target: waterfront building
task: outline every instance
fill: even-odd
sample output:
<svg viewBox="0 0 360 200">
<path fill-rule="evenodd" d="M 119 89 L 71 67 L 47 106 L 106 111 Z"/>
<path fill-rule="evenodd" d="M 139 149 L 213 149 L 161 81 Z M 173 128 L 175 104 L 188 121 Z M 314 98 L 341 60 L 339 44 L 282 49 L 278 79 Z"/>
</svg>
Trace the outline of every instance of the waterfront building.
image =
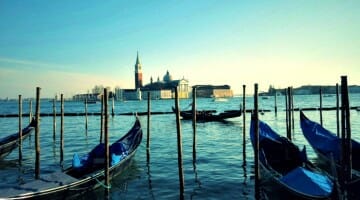
<svg viewBox="0 0 360 200">
<path fill-rule="evenodd" d="M 118 87 L 116 87 L 114 91 L 115 96 L 115 100 L 118 101 L 123 101 L 124 99 L 123 98 L 123 94 L 124 90 Z"/>
<path fill-rule="evenodd" d="M 135 89 L 123 89 L 117 88 L 116 92 L 115 90 L 117 100 L 141 100 L 142 98 L 142 96 L 141 89 L 143 85 L 142 66 L 139 58 L 139 54 L 137 51 L 137 55 L 135 63 Z"/>
<path fill-rule="evenodd" d="M 137 89 L 123 89 L 122 94 L 122 99 L 123 101 L 132 100 L 142 100 L 142 93 L 140 89 L 139 88 Z"/>
<path fill-rule="evenodd" d="M 100 95 L 99 93 L 94 93 L 96 94 L 90 93 L 92 94 L 86 93 L 88 94 L 77 94 L 72 97 L 72 100 L 75 101 L 81 101 L 85 102 L 86 99 L 88 102 L 92 101 L 96 101 L 98 100 Z"/>
<path fill-rule="evenodd" d="M 224 98 L 233 97 L 233 92 L 230 87 L 229 85 L 221 85 L 217 86 L 209 85 L 196 85 L 193 87 L 196 87 L 196 95 L 197 97 L 212 98 Z"/>
<path fill-rule="evenodd" d="M 162 81 L 158 78 L 159 79 L 155 82 L 154 83 L 152 78 L 150 79 L 150 83 L 142 87 L 143 94 L 144 98 L 147 98 L 147 94 L 149 91 L 151 95 L 151 99 L 167 99 L 174 98 L 175 96 L 175 88 L 178 87 L 178 94 L 179 98 L 189 98 L 189 81 L 184 78 L 177 80 L 173 80 L 172 76 L 170 74 L 168 70 L 165 75 L 163 77 Z"/>
</svg>

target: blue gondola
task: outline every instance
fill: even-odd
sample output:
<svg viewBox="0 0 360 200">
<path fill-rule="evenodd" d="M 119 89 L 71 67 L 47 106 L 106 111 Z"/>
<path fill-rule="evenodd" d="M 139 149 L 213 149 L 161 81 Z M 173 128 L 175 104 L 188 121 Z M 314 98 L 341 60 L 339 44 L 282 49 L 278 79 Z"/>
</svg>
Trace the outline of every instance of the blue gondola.
<svg viewBox="0 0 360 200">
<path fill-rule="evenodd" d="M 307 159 L 305 146 L 301 152 L 299 148 L 286 138 L 280 136 L 265 123 L 259 120 L 259 161 L 261 169 L 261 175 L 263 183 L 276 183 L 276 185 L 269 186 L 285 191 L 284 195 L 292 199 L 330 199 L 335 195 L 333 182 L 329 177 L 319 170 Z M 252 118 L 251 122 L 250 133 L 251 141 L 254 147 L 254 137 L 255 120 Z"/>
<path fill-rule="evenodd" d="M 40 179 L 36 180 L 17 186 L 3 186 L 0 190 L 0 198 L 13 199 L 65 199 L 72 198 L 93 190 L 100 186 L 104 186 L 102 182 L 105 178 L 104 171 L 104 144 L 99 144 L 86 156 L 80 157 L 74 155 L 73 166 L 63 171 L 59 171 L 41 176 Z M 111 178 L 122 172 L 129 167 L 133 157 L 142 140 L 142 130 L 139 119 L 137 118 L 132 128 L 122 137 L 110 146 L 111 155 L 109 173 Z"/>
<path fill-rule="evenodd" d="M 303 112 L 300 112 L 300 121 L 302 132 L 304 136 L 308 142 L 312 147 L 318 156 L 320 160 L 326 166 L 330 166 L 335 165 L 340 172 L 341 154 L 341 139 L 333 133 L 326 129 L 318 123 L 311 120 L 307 118 Z M 352 179 L 346 186 L 350 196 L 356 196 L 357 199 L 360 194 L 359 187 L 360 189 L 360 143 L 354 140 L 351 141 L 352 149 Z M 328 167 L 327 170 L 331 170 Z"/>
<path fill-rule="evenodd" d="M 323 159 L 330 161 L 332 156 L 335 162 L 339 164 L 341 160 L 341 139 L 331 132 L 320 125 L 320 124 L 315 122 L 308 119 L 303 112 L 300 112 L 300 120 L 302 132 L 306 139 L 319 156 Z M 352 165 L 353 169 L 360 170 L 360 143 L 352 139 Z"/>
</svg>

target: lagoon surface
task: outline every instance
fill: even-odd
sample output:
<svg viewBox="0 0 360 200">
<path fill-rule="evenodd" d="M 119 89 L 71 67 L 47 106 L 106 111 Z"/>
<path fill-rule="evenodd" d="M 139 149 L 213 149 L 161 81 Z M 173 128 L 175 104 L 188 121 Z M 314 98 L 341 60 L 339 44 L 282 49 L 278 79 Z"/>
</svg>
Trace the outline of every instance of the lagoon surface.
<svg viewBox="0 0 360 200">
<path fill-rule="evenodd" d="M 185 199 L 254 199 L 254 169 L 253 152 L 249 137 L 250 114 L 246 113 L 246 164 L 243 165 L 242 116 L 228 120 L 227 123 L 217 122 L 197 123 L 197 133 L 196 160 L 193 159 L 192 122 L 181 120 L 183 155 L 183 166 L 185 185 Z M 110 193 L 112 199 L 179 199 L 179 189 L 176 120 L 175 114 L 151 115 L 150 134 L 150 162 L 147 163 L 146 154 L 147 116 L 140 116 L 144 135 L 142 143 L 134 157 L 134 161 L 129 169 L 112 180 Z M 67 116 L 64 120 L 64 168 L 70 166 L 73 154 L 77 153 L 81 155 L 89 151 L 99 142 L 100 128 L 100 116 L 88 116 L 88 130 L 85 129 L 85 116 Z M 21 169 L 19 169 L 17 158 L 18 150 L 14 151 L 0 162 L 0 187 L 7 185 L 16 185 L 32 180 L 34 176 L 35 154 L 34 133 L 23 141 L 23 160 Z M 60 162 L 60 117 L 56 117 L 56 140 L 53 142 L 53 117 L 41 117 L 40 132 L 41 152 L 40 173 L 49 173 L 61 169 Z M 285 111 L 285 96 L 277 96 L 278 113 L 276 117 L 274 111 L 274 96 L 266 99 L 259 97 L 259 109 L 267 109 L 272 111 L 258 116 L 281 135 L 286 136 Z M 110 143 L 119 138 L 129 130 L 135 120 L 135 116 L 117 115 L 109 118 L 109 127 Z M 197 109 L 215 109 L 219 111 L 238 109 L 242 101 L 242 97 L 235 97 L 222 101 L 215 101 L 209 98 L 197 98 Z M 147 101 L 115 102 L 115 113 L 140 112 L 147 112 Z M 294 99 L 294 108 L 319 107 L 319 95 L 296 95 Z M 0 138 L 18 131 L 18 118 L 0 118 Z M 299 123 L 299 112 L 295 112 L 295 123 L 294 142 L 300 146 L 306 145 L 309 156 L 316 163 L 316 156 L 301 134 Z M 151 112 L 170 112 L 175 100 L 152 100 L 151 105 Z M 360 140 L 360 111 L 350 110 L 352 138 Z M 324 127 L 336 133 L 336 110 L 332 111 L 323 111 L 323 121 Z M 18 114 L 18 101 L 0 101 L 0 114 Z M 65 112 L 84 112 L 84 104 L 80 102 L 65 101 Z M 323 97 L 323 107 L 336 107 L 336 95 Z M 83 199 L 103 199 L 103 190 L 100 188 L 93 193 L 84 195 Z M 52 113 L 52 102 L 43 100 L 41 104 L 41 113 Z M 360 106 L 360 94 L 350 94 L 350 106 Z M 319 111 L 305 111 L 306 116 L 315 121 L 320 121 Z M 184 109 L 190 109 L 191 99 L 182 99 L 179 106 Z M 100 104 L 88 104 L 88 112 L 100 112 Z M 253 109 L 253 97 L 246 97 L 246 109 Z M 23 113 L 28 113 L 29 102 L 23 101 Z M 23 117 L 23 126 L 27 126 L 28 118 Z M 60 113 L 60 102 L 57 102 L 56 110 Z M 35 109 L 35 103 L 33 103 L 33 112 Z M 269 196 L 270 200 L 276 197 Z"/>
</svg>

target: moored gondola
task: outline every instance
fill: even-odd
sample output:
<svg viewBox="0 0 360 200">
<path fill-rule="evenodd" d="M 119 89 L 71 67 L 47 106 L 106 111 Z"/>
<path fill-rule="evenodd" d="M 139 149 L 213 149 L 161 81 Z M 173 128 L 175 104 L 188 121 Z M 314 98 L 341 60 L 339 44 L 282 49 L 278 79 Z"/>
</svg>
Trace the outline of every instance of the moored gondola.
<svg viewBox="0 0 360 200">
<path fill-rule="evenodd" d="M 0 159 L 2 159 L 12 152 L 12 150 L 19 146 L 19 132 L 18 132 L 16 133 L 15 133 L 0 139 Z M 34 129 L 35 129 L 36 123 L 35 119 L 33 118 L 29 125 L 23 129 L 22 130 L 22 139 L 24 139 L 29 136 Z"/>
<path fill-rule="evenodd" d="M 259 120 L 259 162 L 261 170 L 262 183 L 264 183 L 265 188 L 270 188 L 270 190 L 280 190 L 281 195 L 286 197 L 288 199 L 330 199 L 335 196 L 334 183 L 327 175 L 318 169 L 307 159 L 305 146 L 301 152 L 299 148 L 286 138 L 280 136 L 265 123 Z M 252 117 L 250 131 L 250 137 L 254 148 L 255 142 L 255 122 Z"/>
<path fill-rule="evenodd" d="M 238 110 L 225 110 L 225 111 L 220 113 L 216 113 L 216 110 L 205 110 L 199 111 L 201 110 L 196 111 L 196 120 L 199 122 L 219 121 L 222 121 L 231 118 L 240 117 L 243 111 L 240 109 Z M 180 111 L 180 116 L 185 120 L 191 120 L 193 117 L 192 111 L 191 110 L 188 110 L 184 111 Z M 172 108 L 173 112 L 176 112 L 175 108 L 173 106 Z"/>
<path fill-rule="evenodd" d="M 67 199 L 93 190 L 102 185 L 104 186 L 102 182 L 105 178 L 104 171 L 104 144 L 99 144 L 88 154 L 78 159 L 78 157 L 74 155 L 73 165 L 62 172 L 61 171 L 55 172 L 41 176 L 39 179 L 26 183 L 22 185 L 5 187 L 0 189 L 0 198 L 13 199 Z M 119 174 L 129 167 L 138 147 L 142 140 L 142 131 L 139 119 L 137 118 L 132 128 L 125 135 L 115 142 L 109 147 L 111 156 L 109 172 L 111 178 Z"/>
<path fill-rule="evenodd" d="M 340 173 L 341 170 L 341 139 L 333 133 L 326 129 L 318 123 L 313 121 L 306 117 L 304 113 L 301 110 L 300 115 L 300 123 L 303 135 L 314 150 L 318 156 L 320 162 L 330 173 L 331 169 L 329 166 L 334 166 L 334 164 Z M 350 196 L 356 196 L 360 195 L 360 190 L 359 192 L 360 184 L 360 143 L 352 139 L 351 141 L 352 151 L 352 168 L 351 175 L 352 173 L 352 178 L 346 186 Z"/>
</svg>

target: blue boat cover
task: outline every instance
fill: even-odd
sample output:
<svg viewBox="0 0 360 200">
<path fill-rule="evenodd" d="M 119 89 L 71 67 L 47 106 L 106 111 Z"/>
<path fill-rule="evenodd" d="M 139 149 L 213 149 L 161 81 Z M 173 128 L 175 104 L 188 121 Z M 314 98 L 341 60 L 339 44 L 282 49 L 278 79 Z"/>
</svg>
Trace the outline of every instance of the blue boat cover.
<svg viewBox="0 0 360 200">
<path fill-rule="evenodd" d="M 341 140 L 334 134 L 324 128 L 319 124 L 315 122 L 308 120 L 301 120 L 301 128 L 304 135 L 307 140 L 313 148 L 317 150 L 330 157 L 332 153 L 332 155 L 335 160 L 340 160 L 341 144 Z"/>
<path fill-rule="evenodd" d="M 315 196 L 327 196 L 331 194 L 333 186 L 333 182 L 326 176 L 310 171 L 302 167 L 298 167 L 293 170 L 281 178 L 280 181 L 287 185 L 288 186 L 300 192 L 305 194 L 309 194 Z"/>
<path fill-rule="evenodd" d="M 301 127 L 303 134 L 312 147 L 326 156 L 330 159 L 332 155 L 334 159 L 338 164 L 341 160 L 341 139 L 333 133 L 326 129 L 318 123 L 310 120 L 301 112 Z M 351 141 L 352 149 L 352 161 L 354 169 L 360 169 L 360 143 L 352 139 Z"/>
<path fill-rule="evenodd" d="M 101 143 L 91 150 L 91 152 L 81 157 L 80 157 L 75 153 L 73 157 L 72 166 L 75 168 L 81 169 L 82 168 L 91 167 L 98 164 L 103 164 L 104 162 L 105 147 L 104 143 Z M 109 149 L 111 157 L 110 162 L 110 166 L 112 166 L 118 163 L 125 158 L 128 154 L 128 152 L 125 146 L 122 142 L 116 142 L 111 145 Z"/>
<path fill-rule="evenodd" d="M 259 158 L 262 165 L 269 169 L 275 170 L 282 175 L 281 177 L 273 176 L 287 188 L 291 190 L 306 196 L 321 197 L 329 197 L 331 194 L 334 186 L 332 181 L 325 175 L 315 171 L 310 171 L 303 167 L 309 162 L 306 155 L 306 150 L 305 146 L 301 152 L 297 146 L 290 141 L 276 133 L 269 125 L 259 120 L 259 143 L 260 147 Z M 251 119 L 250 136 L 253 146 L 255 142 L 255 125 L 254 120 Z"/>
</svg>

